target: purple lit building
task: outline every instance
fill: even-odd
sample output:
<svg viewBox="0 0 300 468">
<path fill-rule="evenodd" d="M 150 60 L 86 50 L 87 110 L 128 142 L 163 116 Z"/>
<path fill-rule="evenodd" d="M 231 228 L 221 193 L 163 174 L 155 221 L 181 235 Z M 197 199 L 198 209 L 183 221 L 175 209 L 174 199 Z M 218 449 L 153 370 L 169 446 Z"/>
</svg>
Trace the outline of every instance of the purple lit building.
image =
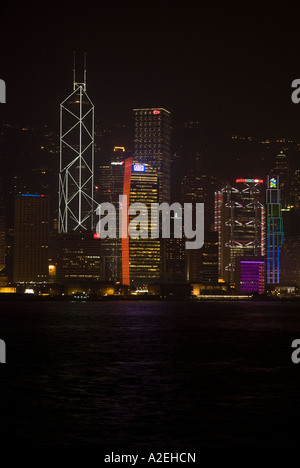
<svg viewBox="0 0 300 468">
<path fill-rule="evenodd" d="M 253 258 L 251 259 L 240 259 L 237 265 L 237 276 L 238 274 L 237 282 L 238 288 L 240 293 L 256 293 L 261 294 L 265 292 L 265 260 L 262 258 Z"/>
</svg>

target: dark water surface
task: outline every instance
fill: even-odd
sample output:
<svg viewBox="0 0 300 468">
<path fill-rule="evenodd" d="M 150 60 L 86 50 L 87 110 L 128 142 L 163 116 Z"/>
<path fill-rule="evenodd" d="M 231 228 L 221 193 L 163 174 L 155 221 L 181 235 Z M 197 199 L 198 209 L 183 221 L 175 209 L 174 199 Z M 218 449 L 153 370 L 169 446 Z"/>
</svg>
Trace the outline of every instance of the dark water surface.
<svg viewBox="0 0 300 468">
<path fill-rule="evenodd" d="M 234 303 L 146 302 L 125 302 L 54 302 L 0 303 L 0 338 L 5 340 L 7 348 L 7 364 L 0 364 L 0 416 L 1 428 L 0 447 L 111 447 L 116 451 L 126 447 L 175 450 L 221 447 L 254 446 L 286 447 L 298 444 L 300 433 L 300 365 L 291 363 L 292 340 L 300 337 L 300 303 L 238 302 Z"/>
</svg>

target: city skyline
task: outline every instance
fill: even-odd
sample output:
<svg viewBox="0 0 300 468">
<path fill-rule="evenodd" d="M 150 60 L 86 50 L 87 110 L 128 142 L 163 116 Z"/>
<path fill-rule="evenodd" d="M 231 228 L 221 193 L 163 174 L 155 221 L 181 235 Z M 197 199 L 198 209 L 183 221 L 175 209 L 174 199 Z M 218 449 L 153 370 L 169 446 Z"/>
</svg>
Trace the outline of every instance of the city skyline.
<svg viewBox="0 0 300 468">
<path fill-rule="evenodd" d="M 282 150 L 276 157 L 275 164 L 272 171 L 270 167 L 270 171 L 276 174 L 280 174 L 282 191 L 282 195 L 284 194 L 284 205 L 285 211 L 290 211 L 286 209 L 289 208 L 288 201 L 291 200 L 291 197 L 299 202 L 298 198 L 296 198 L 299 191 L 299 187 L 294 183 L 296 180 L 290 171 L 289 168 L 288 160 Z M 194 184 L 190 185 L 190 189 L 186 192 L 187 183 L 192 180 L 190 175 L 187 171 L 182 179 L 183 186 L 186 189 L 182 191 L 182 195 L 186 201 L 187 200 L 197 202 L 204 202 L 206 198 L 204 197 L 208 197 L 207 184 L 208 180 L 204 179 L 208 176 L 203 173 L 202 161 L 201 157 L 197 159 L 197 154 L 196 159 L 197 163 L 194 169 L 194 173 L 192 174 L 196 177 Z M 95 241 L 93 241 L 87 237 L 87 245 L 90 250 L 88 255 L 93 255 L 85 258 L 89 258 L 93 259 L 90 267 L 90 271 L 88 276 L 94 276 L 92 271 L 93 267 L 92 265 L 96 265 L 94 259 L 97 258 L 98 266 L 97 265 L 98 271 L 95 270 L 95 278 L 104 280 L 105 279 L 100 272 L 99 267 L 99 263 L 100 257 L 96 247 Z M 189 281 L 189 274 L 190 276 L 190 280 L 194 277 L 192 281 L 196 282 L 203 274 L 200 267 L 200 270 L 196 270 L 192 273 L 194 267 L 190 265 L 194 262 L 203 262 L 203 258 L 201 261 L 188 255 L 187 257 L 189 265 L 188 269 L 191 269 L 188 274 L 187 278 L 182 281 L 184 282 Z M 115 165 L 121 168 L 124 161 L 125 153 L 125 148 L 121 147 L 115 147 L 113 153 L 112 152 L 113 158 L 111 164 Z M 250 183 L 254 183 L 254 187 L 258 184 L 264 184 L 265 187 L 266 180 L 264 181 L 260 179 L 236 179 L 236 183 L 243 183 L 247 186 Z M 76 269 L 75 266 L 80 264 L 76 260 L 74 264 L 74 253 L 70 253 L 73 259 L 70 256 L 68 261 L 69 265 L 74 272 L 72 275 L 74 277 L 80 277 L 84 278 L 84 272 L 82 272 L 82 275 L 78 274 L 74 275 Z M 247 242 L 251 241 L 253 235 L 250 229 L 249 233 L 250 237 L 247 235 L 246 231 L 242 234 Z M 222 183 L 217 177 L 214 182 L 211 182 L 213 187 L 215 188 Z M 105 179 L 106 183 L 108 183 L 108 187 L 110 187 L 110 183 L 114 180 L 110 178 L 109 173 L 107 173 L 108 178 Z M 178 259 L 182 257 L 182 252 L 183 254 L 182 246 L 176 254 L 179 254 Z M 179 249 L 176 247 L 172 254 L 172 249 L 170 250 L 171 254 L 171 258 L 175 256 L 175 251 Z M 65 239 L 65 243 L 63 248 L 68 249 L 68 239 Z M 35 196 L 30 194 L 26 196 L 26 190 L 23 198 L 29 197 L 33 197 L 33 201 Z M 211 269 L 210 272 L 211 277 L 215 277 L 215 273 L 213 269 Z M 252 252 L 259 256 L 264 253 L 262 250 L 258 252 Z M 248 218 L 248 222 L 252 222 L 251 220 L 252 215 L 247 213 Z M 178 278 L 182 276 L 182 271 L 177 271 Z M 135 196 L 137 202 L 139 200 L 139 194 L 138 191 Z M 232 278 L 230 283 L 234 284 L 235 280 Z M 214 259 L 213 264 L 217 265 L 216 259 Z M 20 227 L 22 224 L 22 219 L 20 224 L 19 219 L 18 224 Z M 288 180 L 290 182 L 290 186 L 286 185 Z M 272 187 L 268 181 L 267 187 Z M 163 273 L 169 273 L 168 268 Z M 262 249 L 265 248 L 265 244 L 262 244 Z M 117 178 L 120 179 L 121 171 Z M 112 277 L 111 280 L 116 280 L 116 278 Z M 140 164 L 143 159 L 142 155 L 141 157 Z M 79 241 L 77 248 L 81 245 Z M 59 277 L 62 278 L 61 273 L 59 273 Z M 147 155 L 143 157 L 147 160 Z M 100 202 L 104 201 L 102 197 Z M 164 255 L 162 250 L 162 259 Z M 296 189 L 298 192 L 293 193 Z M 224 277 L 223 273 L 220 278 Z M 133 164 L 133 172 L 135 166 Z M 98 176 L 97 174 L 96 180 L 98 180 Z M 272 178 L 271 180 L 273 184 L 274 183 Z M 202 252 L 200 257 L 203 257 Z M 163 260 L 164 265 L 166 260 Z M 67 271 L 66 269 L 67 276 L 69 276 Z M 154 141 L 154 148 L 156 145 Z M 247 203 L 251 201 L 250 198 Z M 51 265 L 53 261 L 51 258 Z M 204 252 L 206 247 L 205 246 L 203 252 Z M 289 229 L 286 226 L 285 229 Z M 97 253 L 97 257 L 94 254 Z M 172 277 L 176 278 L 176 275 Z M 140 167 L 139 165 L 139 170 L 141 170 Z M 92 247 L 92 242 L 93 244 L 94 247 Z M 131 162 L 133 160 L 130 158 Z M 102 179 L 103 184 L 104 179 Z M 145 200 L 148 198 L 146 196 Z M 243 224 L 238 224 L 241 226 Z M 153 112 L 153 109 L 150 111 Z M 107 190 L 110 192 L 110 189 Z M 163 247 L 166 249 L 166 246 Z M 146 194 L 142 194 L 143 196 Z M 80 240 L 78 237 L 78 241 Z M 203 255 L 207 255 L 206 253 Z M 146 279 L 146 275 L 144 278 Z M 130 168 L 131 170 L 131 163 Z M 246 189 L 242 190 L 245 191 Z M 188 177 L 188 179 L 185 178 Z M 38 235 L 38 233 L 35 234 Z"/>
<path fill-rule="evenodd" d="M 169 165 L 170 151 L 168 146 L 170 143 L 170 131 L 176 138 L 176 129 L 172 129 L 169 121 L 169 111 L 159 107 L 157 108 L 151 108 L 133 109 L 132 111 L 135 115 L 135 129 L 133 133 L 134 138 L 131 143 L 131 149 L 129 152 L 135 159 L 140 164 L 148 162 L 152 165 L 156 165 L 159 172 L 161 167 L 161 155 L 165 153 L 165 158 Z M 205 150 L 203 152 L 201 145 L 198 148 L 200 153 L 190 146 L 189 137 L 188 133 L 183 133 L 182 138 L 186 148 L 179 148 L 179 153 L 174 152 L 174 147 L 171 159 L 173 165 L 181 161 L 181 173 L 179 182 L 181 187 L 181 194 L 182 200 L 189 200 L 195 202 L 204 202 L 208 205 L 213 202 L 212 193 L 226 183 L 220 176 L 216 177 L 207 170 L 204 165 L 205 161 L 209 156 L 209 151 Z M 59 265 L 57 278 L 86 278 L 90 277 L 105 280 L 106 276 L 101 273 L 100 264 L 104 265 L 104 257 L 102 260 L 95 243 L 87 235 L 86 242 L 86 249 L 80 246 L 80 242 L 83 238 L 80 233 L 77 242 L 77 246 L 73 251 L 68 248 L 68 241 L 67 237 L 57 243 L 61 253 L 57 252 L 58 258 L 64 258 L 68 268 L 64 267 L 66 272 L 62 275 L 62 266 Z M 299 181 L 296 174 L 299 169 L 295 159 L 292 165 L 292 160 L 284 154 L 282 150 L 274 156 L 273 152 L 273 166 L 267 161 L 263 173 L 268 166 L 268 173 L 273 171 L 276 176 L 280 175 L 280 180 L 281 196 L 284 201 L 284 210 L 289 211 L 289 204 L 293 203 L 299 206 Z M 184 249 L 173 244 L 174 252 L 166 245 L 161 245 L 161 257 L 160 274 L 155 273 L 157 280 L 164 278 L 171 277 L 176 281 L 176 275 L 183 283 L 194 278 L 194 282 L 203 277 L 203 273 L 201 269 L 205 268 L 204 265 L 202 252 L 199 259 L 194 254 L 186 253 L 187 259 L 187 265 L 181 265 L 181 271 L 178 270 L 176 274 L 170 275 L 168 269 L 170 265 L 164 256 L 170 256 L 169 260 L 177 258 L 176 262 L 180 263 L 184 257 Z M 36 189 L 32 189 L 32 180 L 26 187 L 26 181 L 23 187 L 24 194 L 32 193 L 36 190 L 39 192 L 43 185 L 40 175 L 49 173 L 48 185 L 44 183 L 46 193 L 49 193 L 50 187 L 54 190 L 51 197 L 54 204 L 54 209 L 51 213 L 52 218 L 51 223 L 54 221 L 53 217 L 57 217 L 56 210 L 56 201 L 55 188 L 58 182 L 53 178 L 58 179 L 57 155 L 57 151 L 54 150 L 50 166 L 45 166 L 43 170 L 38 170 L 38 167 L 33 164 L 32 170 L 37 171 Z M 74 152 L 80 156 L 81 150 L 78 152 L 78 145 L 76 134 L 73 135 L 75 139 L 71 144 L 65 141 L 65 135 L 68 135 L 69 128 L 78 133 L 79 143 L 80 141 L 81 128 L 77 123 L 77 117 L 74 122 L 67 124 L 60 136 L 61 143 L 60 148 L 61 156 L 63 153 L 64 144 L 71 148 L 74 144 Z M 126 147 L 115 146 L 110 152 L 110 163 L 118 165 L 126 160 Z M 169 199 L 169 168 L 166 173 L 160 172 L 160 179 L 161 187 L 166 188 L 167 199 Z M 264 173 L 264 180 L 258 179 L 247 179 L 249 173 L 247 169 L 245 172 L 246 179 L 242 179 L 238 178 L 238 172 L 235 173 L 235 182 L 253 182 L 266 183 L 266 173 Z M 99 196 L 102 189 L 103 179 L 99 178 L 98 169 L 100 158 L 96 169 L 96 173 L 92 172 L 92 179 L 96 175 L 95 184 L 100 184 L 100 192 L 98 185 L 95 193 Z M 232 143 L 240 142 L 248 144 L 252 144 L 252 137 L 243 138 L 237 135 L 231 135 Z M 76 248 L 79 248 L 83 259 L 92 259 L 83 261 L 89 264 L 86 272 L 86 266 L 79 267 L 81 260 L 76 260 Z M 291 140 L 278 139 L 277 144 L 286 149 L 286 145 L 294 144 Z M 248 164 L 246 159 L 246 164 L 252 174 L 262 173 L 260 168 L 258 172 L 254 164 Z M 63 108 L 68 105 L 68 99 L 77 93 L 75 83 L 73 83 L 74 91 L 63 103 Z M 262 152 L 263 157 L 265 148 L 271 151 L 269 139 L 258 143 L 266 145 Z M 182 128 L 189 131 L 194 129 L 194 124 L 190 122 Z M 179 194 L 174 177 L 172 181 L 173 192 Z M 233 276 L 225 281 L 234 285 L 237 281 Z M 213 214 L 212 209 L 206 206 L 206 212 L 210 218 Z M 252 237 L 248 239 L 246 232 L 242 234 L 245 238 L 244 242 L 253 242 Z M 265 245 L 263 243 L 261 252 L 254 251 L 255 255 L 264 254 Z M 72 193 L 72 186 L 70 186 L 70 199 L 74 198 L 77 192 Z M 13 193 L 18 194 L 20 191 L 17 184 L 13 189 Z M 30 127 L 21 128 L 21 132 L 27 133 L 30 129 Z M 29 148 L 35 140 L 35 136 L 33 135 L 29 142 Z M 120 276 L 110 276 L 110 280 L 116 281 Z M 212 268 L 209 272 L 214 279 L 216 274 Z M 49 135 L 55 142 L 56 136 L 50 132 Z M 80 104 L 82 99 L 80 98 L 77 102 L 78 109 L 80 110 Z M 165 117 L 161 118 L 162 111 L 168 118 L 165 122 Z M 206 232 L 209 228 L 209 223 L 206 218 Z M 98 197 L 98 202 L 103 202 L 103 191 L 102 193 L 102 199 Z M 221 273 L 220 278 L 224 281 L 225 275 Z M 295 148 L 296 153 L 300 150 L 297 144 Z M 136 195 L 136 201 L 139 201 L 139 192 Z M 68 272 L 69 267 L 73 272 L 71 276 Z M 188 165 L 185 160 L 186 157 L 190 158 Z M 147 280 L 147 274 L 143 273 L 145 281 Z M 117 138 L 123 139 L 121 132 Z M 53 258 L 49 258 L 49 262 L 53 263 Z M 96 264 L 95 274 L 93 274 L 93 269 Z M 74 171 L 75 181 L 78 177 Z M 75 272 L 77 266 L 79 269 L 78 273 Z M 251 214 L 248 220 L 251 223 Z M 217 265 L 214 259 L 212 264 Z M 198 264 L 202 266 L 199 271 Z M 81 83 L 77 89 L 81 89 Z M 90 142 L 94 144 L 94 138 Z M 110 142 L 111 146 L 113 141 L 111 138 Z M 65 111 L 70 112 L 66 107 Z M 41 147 L 44 153 L 44 146 Z M 288 219 L 288 221 L 290 216 L 287 212 Z M 55 238 L 55 228 L 53 234 Z M 108 257 L 111 257 L 107 251 Z M 148 268 L 151 269 L 150 263 Z"/>
<path fill-rule="evenodd" d="M 194 462 L 200 464 L 206 449 L 213 453 L 226 447 L 234 452 L 266 448 L 270 452 L 296 446 L 299 440 L 300 338 L 300 175 L 300 91 L 300 69 L 298 54 L 300 6 L 244 2 L 237 5 L 194 2 L 86 2 L 79 4 L 14 0 L 1 5 L 0 58 L 0 395 L 1 447 L 11 449 L 68 447 L 97 448 L 99 462 Z"/>
<path fill-rule="evenodd" d="M 58 243 L 60 251 L 58 258 L 63 259 L 71 269 L 81 265 L 79 274 L 72 273 L 72 277 L 93 277 L 92 266 L 97 263 L 95 278 L 119 280 L 121 271 L 120 252 L 125 251 L 128 264 L 126 278 L 133 269 L 132 241 L 128 244 L 108 241 L 102 248 L 102 258 L 88 232 L 94 233 L 93 208 L 108 198 L 103 190 L 109 180 L 114 187 L 113 196 L 118 198 L 123 168 L 112 170 L 109 165 L 131 160 L 148 168 L 145 174 L 132 172 L 127 189 L 128 196 L 138 202 L 141 195 L 148 204 L 154 192 L 154 185 L 146 189 L 146 175 L 153 170 L 157 173 L 158 201 L 205 203 L 205 231 L 209 240 L 201 254 L 188 253 L 173 239 L 156 246 L 155 266 L 145 258 L 136 264 L 136 272 L 145 263 L 142 275 L 147 281 L 146 269 L 155 271 L 153 278 L 160 280 L 177 276 L 186 280 L 204 278 L 205 256 L 211 256 L 215 268 L 214 237 L 211 233 L 215 215 L 213 205 L 214 193 L 222 193 L 228 187 L 237 193 L 236 201 L 229 201 L 245 208 L 224 216 L 225 222 L 238 224 L 224 235 L 222 243 L 219 235 L 219 263 L 230 242 L 234 244 L 218 278 L 231 285 L 235 284 L 235 258 L 240 256 L 239 246 L 245 244 L 248 256 L 265 256 L 265 202 L 263 196 L 269 175 L 279 176 L 285 231 L 290 232 L 292 214 L 298 220 L 299 194 L 299 150 L 296 113 L 297 106 L 291 100 L 291 81 L 287 87 L 287 80 L 290 75 L 292 50 L 286 56 L 289 74 L 271 58 L 285 48 L 293 36 L 293 29 L 289 28 L 290 35 L 277 37 L 277 25 L 284 29 L 294 24 L 293 17 L 283 24 L 284 13 L 273 7 L 267 24 L 263 15 L 258 19 L 248 6 L 244 11 L 230 7 L 215 12 L 208 6 L 197 23 L 188 10 L 161 9 L 159 16 L 155 5 L 144 13 L 135 11 L 129 2 L 128 17 L 112 14 L 109 8 L 99 20 L 84 9 L 81 16 L 65 8 L 47 10 L 41 23 L 36 22 L 41 7 L 31 5 L 17 9 L 14 20 L 20 27 L 11 44 L 14 55 L 2 50 L 3 64 L 7 66 L 6 84 L 15 92 L 0 109 L 2 128 L 0 136 L 4 203 L 7 208 L 6 222 L 7 238 L 15 236 L 10 207 L 14 196 L 44 192 L 49 196 L 52 248 L 51 261 L 55 266 L 56 234 L 64 234 Z M 235 183 L 259 180 L 262 185 L 260 200 L 252 199 L 252 185 L 247 199 L 244 189 L 234 189 Z M 18 94 L 15 72 L 23 59 L 28 60 L 27 75 L 23 81 L 22 100 Z M 19 35 L 31 25 L 26 44 L 34 42 L 35 48 L 25 47 L 24 57 L 19 55 Z M 75 248 L 68 251 L 68 231 L 78 231 L 78 240 L 72 238 Z M 58 277 L 68 277 L 68 270 L 60 265 Z M 260 205 L 261 213 L 248 209 L 251 203 Z M 134 190 L 134 179 L 144 189 Z M 254 17 L 256 21 L 255 36 L 251 27 Z M 67 40 L 61 41 L 61 32 L 67 33 Z M 106 39 L 100 49 L 98 41 L 101 37 Z M 76 259 L 76 248 L 80 250 L 81 260 Z M 86 236 L 86 251 L 80 244 Z M 51 24 L 55 18 L 57 27 L 55 32 Z M 274 105 L 279 106 L 280 112 L 274 112 Z M 87 230 L 87 235 L 82 237 L 81 230 Z M 36 43 L 36 31 L 41 41 Z M 140 255 L 136 245 L 136 259 Z M 217 274 L 211 269 L 212 279 Z M 37 98 L 42 91 L 44 99 Z M 230 202 L 224 198 L 224 207 Z"/>
</svg>

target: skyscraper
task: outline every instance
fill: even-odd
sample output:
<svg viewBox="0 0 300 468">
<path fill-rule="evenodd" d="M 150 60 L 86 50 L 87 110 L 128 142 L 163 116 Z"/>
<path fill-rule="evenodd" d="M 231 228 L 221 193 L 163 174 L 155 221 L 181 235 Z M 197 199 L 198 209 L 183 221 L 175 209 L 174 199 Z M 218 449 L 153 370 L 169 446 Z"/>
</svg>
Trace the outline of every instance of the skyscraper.
<svg viewBox="0 0 300 468">
<path fill-rule="evenodd" d="M 86 92 L 86 67 L 84 66 L 84 82 L 76 82 L 75 75 L 75 65 L 74 63 L 73 76 L 73 92 L 60 104 L 60 160 L 59 183 L 59 212 L 58 223 L 59 233 L 65 233 L 75 231 L 88 230 L 92 230 L 94 226 L 93 212 L 95 207 L 94 200 L 94 106 Z"/>
<path fill-rule="evenodd" d="M 119 227 L 119 197 L 123 192 L 124 170 L 124 161 L 120 159 L 119 151 L 116 151 L 116 160 L 112 160 L 110 164 L 99 167 L 99 186 L 98 195 L 101 203 L 110 203 L 114 205 L 116 210 L 116 223 Z M 99 241 L 102 270 L 102 278 L 106 281 L 122 281 L 122 264 L 121 241 L 120 237 L 112 238 L 108 237 Z"/>
<path fill-rule="evenodd" d="M 49 200 L 48 196 L 32 194 L 20 194 L 15 197 L 15 212 L 14 235 L 14 254 L 13 281 L 16 283 L 42 283 L 47 282 L 48 278 L 49 244 Z"/>
<path fill-rule="evenodd" d="M 73 92 L 60 104 L 60 161 L 59 184 L 59 203 L 57 249 L 57 279 L 61 284 L 76 280 L 85 280 L 100 279 L 101 269 L 99 240 L 93 237 L 95 224 L 94 213 L 96 206 L 94 199 L 94 107 L 86 91 L 86 66 L 84 62 L 84 69 L 83 82 L 77 82 L 75 75 L 75 62 L 74 60 L 73 77 Z"/>
<path fill-rule="evenodd" d="M 164 202 L 170 203 L 170 145 L 171 131 L 170 112 L 163 108 L 143 108 L 139 109 L 134 109 L 135 117 L 135 136 L 134 140 L 135 144 L 134 162 L 142 164 L 147 164 L 157 171 L 159 187 L 159 203 Z"/>
<path fill-rule="evenodd" d="M 194 283 L 200 283 L 204 285 L 216 285 L 218 282 L 218 233 L 213 231 L 205 231 L 204 236 L 204 243 L 202 248 L 192 251 L 197 253 L 195 254 L 189 255 L 189 251 L 187 251 L 187 280 Z"/>
<path fill-rule="evenodd" d="M 57 243 L 57 282 L 64 284 L 71 283 L 75 281 L 82 281 L 101 280 L 101 274 L 100 249 L 99 241 L 93 233 L 82 231 L 80 232 L 62 233 L 58 236 Z"/>
<path fill-rule="evenodd" d="M 268 175 L 266 197 L 267 209 L 267 283 L 272 284 L 279 284 L 280 278 L 280 249 L 284 239 L 282 213 L 281 215 L 280 188 L 279 176 L 270 178 Z"/>
<path fill-rule="evenodd" d="M 154 282 L 160 278 L 161 259 L 160 256 L 160 239 L 151 238 L 151 229 L 157 227 L 151 224 L 151 218 L 149 214 L 151 207 L 151 203 L 158 203 L 158 179 L 157 172 L 147 164 L 132 164 L 132 158 L 125 159 L 124 177 L 122 211 L 122 231 L 123 235 L 122 242 L 122 283 L 126 285 L 145 286 Z M 139 215 L 139 210 L 135 215 L 129 214 L 128 207 L 135 203 L 142 203 L 147 207 L 148 213 L 136 227 L 135 238 L 131 235 L 124 236 L 125 232 L 128 232 L 128 224 Z M 147 232 L 147 236 L 143 237 L 138 231 Z"/>
<path fill-rule="evenodd" d="M 281 151 L 276 155 L 274 168 L 271 172 L 272 176 L 276 177 L 277 175 L 279 178 L 279 182 L 280 186 L 277 188 L 281 190 L 280 191 L 281 203 L 283 208 L 285 208 L 289 205 L 290 201 L 290 193 L 291 189 L 290 184 L 290 164 L 287 155 Z"/>
<path fill-rule="evenodd" d="M 236 179 L 236 188 L 228 184 L 219 191 L 215 193 L 215 219 L 214 230 L 218 231 L 219 255 L 218 265 L 219 273 L 219 278 L 234 285 L 235 281 L 235 265 L 237 256 L 238 258 L 263 256 L 265 253 L 265 208 L 263 203 L 260 185 L 264 182 L 260 179 Z"/>
<path fill-rule="evenodd" d="M 123 285 L 130 286 L 130 256 L 129 245 L 128 228 L 129 220 L 128 207 L 124 205 L 123 201 L 127 200 L 126 201 L 128 206 L 130 202 L 131 181 L 132 165 L 132 158 L 126 158 L 124 165 L 124 176 L 123 187 L 122 216 L 121 222 L 122 230 L 121 248 L 122 250 L 122 281 Z"/>
<path fill-rule="evenodd" d="M 142 231 L 145 227 L 148 231 L 148 238 L 139 238 L 135 239 L 131 237 L 129 241 L 130 267 L 130 272 L 131 284 L 138 285 L 147 285 L 159 280 L 160 276 L 161 263 L 160 250 L 160 239 L 151 239 L 151 230 L 155 228 L 154 224 L 152 227 L 150 214 L 147 220 L 139 227 Z M 151 207 L 151 203 L 158 203 L 158 194 L 159 188 L 157 171 L 146 164 L 144 165 L 137 164 L 132 166 L 130 196 L 130 204 L 137 203 L 143 203 L 148 209 L 149 214 Z M 129 223 L 133 217 L 129 216 Z"/>
</svg>

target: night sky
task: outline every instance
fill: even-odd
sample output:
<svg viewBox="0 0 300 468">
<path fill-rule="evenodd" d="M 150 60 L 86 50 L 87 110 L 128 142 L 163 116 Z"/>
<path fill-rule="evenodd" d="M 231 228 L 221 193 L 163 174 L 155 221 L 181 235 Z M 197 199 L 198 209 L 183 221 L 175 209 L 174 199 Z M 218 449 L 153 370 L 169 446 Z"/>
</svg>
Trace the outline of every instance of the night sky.
<svg viewBox="0 0 300 468">
<path fill-rule="evenodd" d="M 0 77 L 7 82 L 7 105 L 0 105 L 0 118 L 34 124 L 44 122 L 54 126 L 58 124 L 59 104 L 72 90 L 73 49 L 77 52 L 78 76 L 80 82 L 83 51 L 87 51 L 87 90 L 95 105 L 96 119 L 104 126 L 116 122 L 126 122 L 131 116 L 133 107 L 163 106 L 171 111 L 174 125 L 190 120 L 197 120 L 206 128 L 249 134 L 297 137 L 300 120 L 300 107 L 291 102 L 291 82 L 300 76 L 299 29 L 300 7 L 266 6 L 248 2 L 235 6 L 220 7 L 215 4 L 203 7 L 202 3 L 186 2 L 178 5 L 173 2 L 112 2 L 104 7 L 102 2 L 83 2 L 75 5 L 49 2 L 11 2 L 1 5 L 1 42 Z"/>
</svg>

